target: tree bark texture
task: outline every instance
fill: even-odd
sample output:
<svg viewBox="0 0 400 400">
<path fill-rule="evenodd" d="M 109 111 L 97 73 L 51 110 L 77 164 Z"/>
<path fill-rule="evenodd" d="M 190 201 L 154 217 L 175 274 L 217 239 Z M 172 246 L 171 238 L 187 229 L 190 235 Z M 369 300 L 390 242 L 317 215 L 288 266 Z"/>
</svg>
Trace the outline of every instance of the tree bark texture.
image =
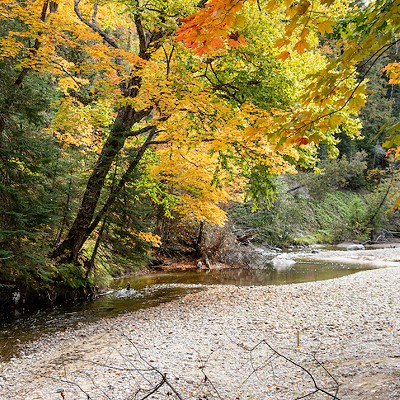
<svg viewBox="0 0 400 400">
<path fill-rule="evenodd" d="M 108 173 L 114 160 L 122 149 L 133 125 L 141 115 L 135 118 L 135 112 L 129 105 L 120 109 L 112 127 L 110 134 L 105 144 L 89 179 L 87 183 L 85 192 L 83 196 L 80 208 L 72 226 L 71 227 L 66 238 L 55 250 L 52 254 L 53 257 L 62 257 L 63 260 L 71 262 L 77 262 L 79 253 L 87 237 L 86 233 L 91 223 Z"/>
<path fill-rule="evenodd" d="M 94 216 L 107 175 L 116 157 L 124 147 L 126 139 L 130 136 L 144 134 L 147 130 L 139 130 L 135 133 L 131 132 L 132 126 L 150 114 L 151 110 L 147 109 L 138 111 L 128 105 L 120 108 L 112 126 L 111 131 L 88 181 L 86 187 L 79 210 L 65 240 L 61 242 L 51 255 L 55 258 L 59 258 L 63 261 L 77 263 L 79 254 L 85 242 L 98 224 L 101 218 L 93 218 Z M 145 60 L 149 60 L 152 53 L 162 45 L 163 37 L 163 29 L 156 29 L 146 35 L 140 16 L 136 13 L 134 20 L 139 40 L 139 57 Z M 122 93 L 128 98 L 134 98 L 138 95 L 142 83 L 139 75 L 132 70 L 130 78 L 121 84 Z M 78 7 L 81 0 L 74 0 L 75 12 L 82 21 L 93 29 L 92 25 L 82 18 Z M 102 217 L 115 199 L 117 192 L 112 192 L 103 212 L 99 211 Z M 148 145 L 149 135 L 144 147 L 139 151 L 134 167 L 139 163 Z M 100 30 L 103 38 L 106 33 L 96 26 L 96 33 Z M 125 175 L 122 180 L 127 179 Z M 114 47 L 118 47 L 115 43 Z"/>
</svg>

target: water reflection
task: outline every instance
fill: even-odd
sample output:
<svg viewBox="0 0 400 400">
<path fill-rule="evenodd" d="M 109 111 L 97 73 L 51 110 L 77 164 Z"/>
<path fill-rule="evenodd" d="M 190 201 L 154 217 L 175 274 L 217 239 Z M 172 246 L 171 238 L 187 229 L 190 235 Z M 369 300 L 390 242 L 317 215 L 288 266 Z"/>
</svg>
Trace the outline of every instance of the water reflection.
<svg viewBox="0 0 400 400">
<path fill-rule="evenodd" d="M 274 268 L 270 266 L 264 269 L 227 269 L 215 270 L 204 272 L 190 271 L 168 272 L 131 277 L 119 280 L 115 282 L 115 288 L 123 288 L 130 284 L 130 287 L 137 290 L 147 286 L 162 284 L 183 283 L 183 284 L 222 285 L 253 286 L 277 285 L 330 279 L 344 276 L 365 269 L 356 265 L 345 265 L 330 263 L 307 263 L 303 262 L 288 266 Z"/>
<path fill-rule="evenodd" d="M 20 345 L 38 338 L 44 334 L 65 330 L 70 327 L 75 327 L 80 323 L 93 322 L 102 318 L 115 316 L 128 311 L 132 312 L 137 310 L 156 306 L 163 303 L 175 300 L 186 294 L 205 289 L 205 285 L 226 285 L 249 286 L 277 285 L 329 279 L 344 276 L 365 269 L 354 265 L 344 265 L 324 263 L 297 263 L 290 267 L 273 269 L 271 265 L 267 269 L 255 270 L 233 269 L 212 270 L 208 272 L 186 271 L 157 273 L 126 278 L 116 281 L 112 291 L 91 302 L 50 310 L 42 311 L 29 315 L 24 315 L 0 322 L 0 356 L 6 359 L 16 354 Z"/>
</svg>

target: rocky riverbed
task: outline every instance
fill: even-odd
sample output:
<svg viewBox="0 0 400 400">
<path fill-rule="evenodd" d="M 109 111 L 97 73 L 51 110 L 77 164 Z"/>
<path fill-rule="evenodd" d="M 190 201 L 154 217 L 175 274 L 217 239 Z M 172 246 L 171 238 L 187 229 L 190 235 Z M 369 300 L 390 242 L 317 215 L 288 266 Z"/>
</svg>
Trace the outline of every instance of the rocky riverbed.
<svg viewBox="0 0 400 400">
<path fill-rule="evenodd" d="M 0 365 L 0 399 L 5 400 L 146 399 L 180 398 L 185 399 L 251 399 L 294 400 L 315 392 L 311 399 L 382 400 L 400 399 L 400 267 L 400 249 L 385 249 L 353 254 L 373 258 L 377 267 L 393 261 L 392 267 L 361 272 L 334 280 L 283 286 L 250 287 L 218 286 L 160 306 L 81 326 L 76 329 L 47 336 L 25 348 L 20 356 Z M 349 252 L 342 252 L 342 258 L 351 256 Z M 341 254 L 330 254 L 331 260 Z"/>
<path fill-rule="evenodd" d="M 351 249 L 352 245 L 344 243 L 342 246 L 343 250 L 342 251 L 338 250 L 324 251 L 317 252 L 298 257 L 297 258 L 301 260 L 318 260 L 339 263 L 348 263 L 380 268 L 400 265 L 400 243 L 393 243 L 384 245 L 380 245 L 384 248 L 355 250 L 346 250 L 346 247 Z"/>
</svg>

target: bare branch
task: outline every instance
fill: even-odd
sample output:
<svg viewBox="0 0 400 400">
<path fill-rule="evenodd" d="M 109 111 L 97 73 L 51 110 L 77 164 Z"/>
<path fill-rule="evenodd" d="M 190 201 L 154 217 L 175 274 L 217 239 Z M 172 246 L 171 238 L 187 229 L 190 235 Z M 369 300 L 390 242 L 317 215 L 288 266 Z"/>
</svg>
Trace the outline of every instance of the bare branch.
<svg viewBox="0 0 400 400">
<path fill-rule="evenodd" d="M 135 13 L 134 18 L 136 29 L 139 40 L 139 56 L 143 59 L 147 59 L 146 55 L 148 46 L 148 40 L 146 39 L 146 35 L 143 26 L 142 21 L 138 13 Z M 136 0 L 134 4 L 138 7 L 139 6 L 139 2 Z"/>
<path fill-rule="evenodd" d="M 204 372 L 205 366 L 201 367 L 200 368 L 200 369 L 204 376 L 204 382 L 208 382 L 215 392 L 220 400 L 223 400 L 219 392 L 212 381 L 210 379 L 206 373 Z"/>
<path fill-rule="evenodd" d="M 97 18 L 98 8 L 98 4 L 96 3 L 95 5 L 94 3 L 94 7 L 92 17 L 92 23 L 93 25 L 97 25 L 96 18 Z"/>
<path fill-rule="evenodd" d="M 98 27 L 96 23 L 96 19 L 98 4 L 95 4 L 95 7 L 91 22 L 85 19 L 79 9 L 79 4 L 81 0 L 74 0 L 74 9 L 75 13 L 82 22 L 90 28 L 101 36 L 104 40 L 106 42 L 111 46 L 117 49 L 119 49 L 119 47 L 116 41 L 106 34 L 103 30 Z"/>
<path fill-rule="evenodd" d="M 97 385 L 94 379 L 89 373 L 85 372 L 83 373 L 89 378 L 93 385 L 95 387 L 102 392 L 102 393 L 108 400 L 112 400 L 112 398 L 101 388 Z"/>
<path fill-rule="evenodd" d="M 83 393 L 84 393 L 87 399 L 88 400 L 92 399 L 91 398 L 90 394 L 86 391 L 77 383 L 64 378 L 63 379 L 59 379 L 51 377 L 49 378 L 51 379 L 54 381 L 65 383 L 75 386 Z M 50 377 L 43 375 L 38 375 L 41 376 L 43 378 L 48 378 Z"/>
<path fill-rule="evenodd" d="M 318 385 L 315 378 L 308 369 L 274 349 L 267 341 L 263 340 L 262 342 L 271 350 L 280 357 L 297 367 L 299 368 L 309 376 L 312 381 L 315 388 L 315 391 L 312 392 L 307 395 L 300 397 L 295 400 L 297 400 L 308 397 L 315 393 L 320 392 L 321 392 L 334 399 L 335 400 L 340 400 L 337 396 L 337 390 L 335 394 L 333 394 L 329 393 Z M 336 380 L 335 381 L 337 384 Z"/>
<path fill-rule="evenodd" d="M 164 373 L 162 380 L 146 395 L 139 400 L 144 400 L 149 397 L 160 389 L 166 382 L 166 376 Z"/>
<path fill-rule="evenodd" d="M 221 350 L 222 346 L 217 349 L 212 351 L 207 357 L 204 361 L 200 359 L 202 363 L 201 367 L 199 367 L 204 377 L 204 383 L 208 383 L 216 393 L 219 399 L 220 398 L 222 400 L 222 398 L 220 394 L 214 384 L 210 379 L 208 375 L 205 372 L 205 370 L 207 363 L 213 354 L 220 350 Z"/>
<path fill-rule="evenodd" d="M 183 400 L 182 396 L 179 393 L 166 378 L 166 374 L 164 374 L 146 360 L 142 355 L 137 347 L 129 337 L 124 334 L 123 335 L 129 342 L 137 352 L 140 359 L 154 371 L 158 373 L 163 379 L 165 384 L 168 385 L 173 392 L 178 398 L 179 400 Z"/>
<path fill-rule="evenodd" d="M 167 72 L 166 70 L 167 76 L 170 74 L 171 68 L 171 61 L 175 47 L 175 45 L 173 45 L 169 55 L 167 52 L 164 46 L 162 46 L 162 50 L 163 49 L 167 64 Z"/>
<path fill-rule="evenodd" d="M 330 372 L 325 366 L 325 365 L 318 360 L 314 353 L 313 357 L 314 361 L 322 368 L 331 379 L 335 382 L 336 386 L 335 396 L 337 396 L 339 388 L 339 383 L 337 380 Z"/>
<path fill-rule="evenodd" d="M 150 146 L 151 145 L 156 145 L 167 144 L 171 142 L 171 140 L 162 140 L 158 141 L 154 140 L 155 141 L 151 141 L 147 144 Z"/>
<path fill-rule="evenodd" d="M 251 376 L 266 367 L 274 368 L 274 360 L 281 359 L 293 365 L 306 374 L 314 384 L 312 388 L 308 379 L 303 382 L 309 384 L 308 391 L 294 398 L 287 394 L 285 398 L 296 400 L 312 398 L 317 394 L 336 400 L 340 400 L 338 394 L 339 383 L 328 370 L 316 357 L 315 351 L 310 354 L 296 351 L 296 355 L 312 357 L 312 363 L 311 368 L 317 368 L 315 371 L 274 348 L 265 339 L 252 346 L 229 339 L 234 344 L 250 356 L 250 365 L 253 371 L 242 383 L 245 384 Z M 104 363 L 89 360 L 85 361 L 111 370 L 123 371 L 127 373 L 131 373 L 133 381 L 137 382 L 137 374 L 143 379 L 132 387 L 132 393 L 124 400 L 145 400 L 151 398 L 158 392 L 157 398 L 172 396 L 180 400 L 184 399 L 175 384 L 167 379 L 167 373 L 154 366 L 155 361 L 150 361 L 143 355 L 138 347 L 130 337 L 120 330 L 120 334 L 135 352 L 128 352 L 113 348 L 121 358 L 123 365 L 107 365 L 107 358 Z M 199 360 L 201 364 L 199 368 L 204 377 L 195 384 L 196 388 L 191 392 L 204 391 L 209 392 L 211 398 L 226 399 L 225 393 L 218 389 L 218 381 L 210 379 L 208 372 L 211 359 L 215 353 L 225 349 L 222 345 L 204 357 L 199 354 Z M 76 386 L 90 400 L 94 394 L 88 392 L 84 385 L 73 381 L 66 376 L 68 371 L 64 370 L 64 379 L 50 378 L 54 380 Z M 115 398 L 107 390 L 96 383 L 95 378 L 85 371 L 81 372 L 104 397 L 108 399 Z M 332 379 L 336 386 L 336 392 L 332 393 L 334 389 L 323 389 L 318 382 L 322 378 L 321 373 Z M 258 376 L 261 385 L 265 386 L 265 382 Z M 272 352 L 265 354 L 265 347 Z M 274 370 L 273 377 L 279 379 L 275 374 Z M 258 357 L 260 363 L 256 363 Z M 258 355 L 253 354 L 256 350 Z"/>
</svg>

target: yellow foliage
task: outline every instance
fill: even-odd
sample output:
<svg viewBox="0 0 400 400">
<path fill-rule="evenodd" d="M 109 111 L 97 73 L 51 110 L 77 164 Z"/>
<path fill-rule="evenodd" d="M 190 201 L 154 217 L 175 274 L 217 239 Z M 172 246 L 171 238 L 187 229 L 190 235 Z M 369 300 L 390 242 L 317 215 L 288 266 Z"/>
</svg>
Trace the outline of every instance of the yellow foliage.
<svg viewBox="0 0 400 400">
<path fill-rule="evenodd" d="M 384 68 L 383 69 L 388 75 L 390 79 L 389 82 L 389 84 L 400 84 L 400 63 L 398 62 L 394 62 L 396 63 L 391 63 L 389 64 Z"/>
<path fill-rule="evenodd" d="M 83 146 L 85 148 L 89 147 L 93 144 L 95 135 L 95 128 L 90 122 L 90 108 L 83 105 L 70 97 L 67 97 L 57 103 L 57 113 L 49 130 L 57 137 L 64 146 L 69 146 L 73 145 L 79 147 Z"/>
<path fill-rule="evenodd" d="M 59 11 L 40 21 L 41 2 L 27 0 L 23 8 L 18 1 L 4 0 L 0 6 L 0 16 L 7 20 L 17 14 L 26 27 L 24 32 L 9 32 L 0 42 L 0 58 L 20 57 L 20 66 L 53 75 L 62 96 L 56 105 L 57 113 L 49 129 L 65 146 L 94 149 L 104 139 L 119 107 L 131 106 L 135 110 L 151 110 L 147 120 L 136 124 L 132 129 L 141 128 L 147 123 L 157 127 L 160 145 L 151 148 L 153 158 L 147 167 L 150 179 L 166 184 L 171 193 L 179 198 L 178 211 L 185 216 L 222 224 L 225 218 L 221 204 L 240 199 L 247 183 L 247 176 L 252 167 L 262 165 L 272 174 L 295 172 L 295 163 L 303 157 L 311 159 L 321 139 L 333 144 L 333 134 L 340 126 L 355 136 L 359 127 L 355 115 L 364 104 L 363 85 L 356 92 L 352 61 L 359 49 L 347 47 L 343 56 L 345 75 L 328 61 L 318 48 L 319 34 L 332 33 L 334 24 L 346 2 L 327 0 L 313 3 L 303 0 L 298 2 L 270 0 L 265 6 L 269 13 L 271 36 L 276 38 L 275 49 L 270 41 L 269 48 L 260 46 L 263 51 L 269 51 L 281 61 L 282 74 L 291 82 L 289 106 L 267 110 L 257 106 L 246 99 L 236 103 L 224 99 L 205 78 L 204 69 L 211 63 L 191 53 L 180 44 L 165 39 L 164 47 L 153 53 L 150 60 L 143 60 L 137 54 L 138 42 L 132 12 L 124 9 L 124 2 L 100 2 L 96 22 L 108 31 L 121 48 L 110 47 L 99 34 L 80 21 L 74 12 L 74 0 L 59 2 Z M 224 57 L 232 50 L 228 47 L 247 46 L 236 29 L 246 27 L 251 15 L 249 2 L 234 0 L 209 0 L 205 7 L 184 20 L 177 39 L 199 54 L 210 55 L 211 60 Z M 124 83 L 131 76 L 136 76 L 136 86 L 128 89 L 139 92 L 129 97 L 120 90 Z M 59 50 L 62 46 L 80 54 L 80 60 L 75 62 L 64 60 Z M 90 21 L 93 12 L 93 1 L 82 1 L 80 5 L 83 17 Z M 399 63 L 385 68 L 395 83 L 399 78 Z M 141 231 L 139 237 L 157 246 L 157 238 Z M 38 49 L 28 48 L 28 37 L 32 46 L 36 39 L 42 44 Z M 290 21 L 284 23 L 278 12 L 284 12 Z M 144 142 L 141 137 L 134 144 L 130 143 L 125 150 Z M 87 101 L 77 101 L 84 91 Z M 169 7 L 178 7 L 180 3 L 170 2 Z M 285 32 L 284 37 L 277 37 L 279 31 Z M 266 36 L 257 40 L 267 40 Z"/>
<path fill-rule="evenodd" d="M 160 236 L 152 233 L 150 232 L 139 232 L 137 236 L 142 240 L 147 242 L 151 244 L 152 247 L 156 247 L 156 248 L 160 247 L 162 243 L 161 240 Z"/>
<path fill-rule="evenodd" d="M 332 24 L 333 26 L 334 22 L 329 20 L 324 20 L 326 21 L 319 22 L 317 25 L 317 27 L 318 31 L 322 34 L 329 33 L 333 33 L 333 29 Z"/>
</svg>

